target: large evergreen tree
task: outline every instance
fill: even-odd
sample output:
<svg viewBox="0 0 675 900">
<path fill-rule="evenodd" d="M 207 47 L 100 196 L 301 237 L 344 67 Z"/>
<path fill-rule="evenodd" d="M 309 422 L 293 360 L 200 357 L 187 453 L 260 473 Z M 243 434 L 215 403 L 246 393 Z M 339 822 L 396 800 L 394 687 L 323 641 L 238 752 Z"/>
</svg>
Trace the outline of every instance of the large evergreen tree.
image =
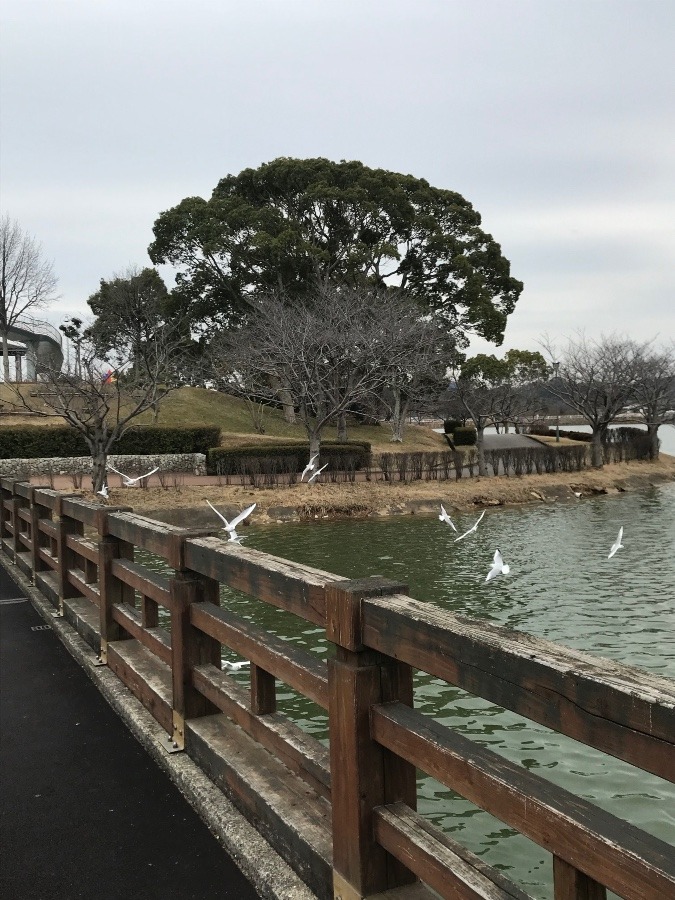
<svg viewBox="0 0 675 900">
<path fill-rule="evenodd" d="M 282 158 L 222 179 L 209 200 L 190 197 L 159 216 L 154 226 L 155 239 L 148 250 L 154 264 L 171 264 L 179 270 L 173 301 L 189 310 L 194 323 L 216 322 L 231 327 L 245 319 L 252 298 L 261 292 L 282 290 L 286 296 L 307 299 L 316 295 L 316 282 L 382 288 L 400 286 L 425 310 L 441 316 L 459 339 L 471 332 L 497 344 L 502 342 L 507 316 L 513 311 L 523 285 L 510 275 L 510 265 L 492 236 L 482 231 L 480 214 L 457 192 L 436 188 L 423 179 L 369 167 L 358 162 Z"/>
</svg>

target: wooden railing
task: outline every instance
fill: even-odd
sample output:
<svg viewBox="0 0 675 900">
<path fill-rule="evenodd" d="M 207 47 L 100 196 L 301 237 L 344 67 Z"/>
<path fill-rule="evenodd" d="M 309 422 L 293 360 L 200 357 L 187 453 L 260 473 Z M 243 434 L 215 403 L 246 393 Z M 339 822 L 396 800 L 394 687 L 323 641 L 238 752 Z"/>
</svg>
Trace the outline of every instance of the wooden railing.
<svg viewBox="0 0 675 900">
<path fill-rule="evenodd" d="M 666 780 L 675 783 L 675 682 L 641 670 L 600 659 L 479 620 L 467 620 L 407 596 L 407 587 L 381 578 L 349 580 L 221 540 L 213 535 L 163 524 L 135 514 L 3 477 L 0 516 L 1 548 L 72 623 L 166 730 L 168 750 L 185 750 L 219 783 L 319 896 L 354 900 L 397 888 L 396 897 L 420 896 L 419 879 L 445 898 L 526 898 L 526 893 L 416 813 L 416 769 L 423 771 L 552 853 L 555 900 L 605 898 L 607 888 L 626 898 L 675 898 L 675 848 L 428 717 L 414 709 L 413 670 L 420 670 Z M 222 584 L 321 627 L 333 646 L 327 662 L 219 605 Z M 277 711 L 277 683 L 281 681 L 328 712 L 329 749 Z M 251 661 L 249 691 L 221 670 L 223 647 Z M 159 555 L 174 572 L 168 579 L 134 560 L 135 548 Z M 170 627 L 160 627 L 160 607 L 168 616 Z"/>
</svg>

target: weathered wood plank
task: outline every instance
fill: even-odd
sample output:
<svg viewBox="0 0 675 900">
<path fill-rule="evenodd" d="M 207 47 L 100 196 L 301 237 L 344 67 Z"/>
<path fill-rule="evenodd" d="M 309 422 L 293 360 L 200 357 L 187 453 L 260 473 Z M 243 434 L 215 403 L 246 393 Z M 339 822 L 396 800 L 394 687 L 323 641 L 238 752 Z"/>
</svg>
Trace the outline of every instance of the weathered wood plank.
<svg viewBox="0 0 675 900">
<path fill-rule="evenodd" d="M 42 518 L 38 520 L 38 529 L 44 534 L 54 539 L 58 538 L 58 530 L 57 525 L 53 520 Z"/>
<path fill-rule="evenodd" d="M 173 730 L 173 722 L 171 700 L 171 675 L 169 667 L 160 661 L 137 641 L 133 640 L 109 641 L 107 647 L 107 661 L 110 668 L 136 696 L 170 736 Z"/>
<path fill-rule="evenodd" d="M 100 594 L 99 585 L 88 583 L 86 579 L 86 575 L 83 570 L 76 568 L 70 568 L 67 573 L 67 579 L 69 584 L 73 587 L 83 596 L 97 606 L 100 604 Z"/>
<path fill-rule="evenodd" d="M 107 533 L 121 540 L 153 553 L 163 558 L 168 559 L 171 547 L 169 539 L 169 535 L 181 535 L 186 529 L 156 521 L 132 512 L 116 512 L 110 514 L 107 519 Z"/>
<path fill-rule="evenodd" d="M 438 780 L 600 883 L 625 897 L 675 897 L 675 854 L 673 847 L 478 744 L 401 704 L 385 704 L 371 708 L 371 726 L 373 738 Z"/>
<path fill-rule="evenodd" d="M 328 685 L 326 663 L 316 657 L 265 631 L 254 624 L 224 609 L 205 603 L 196 603 L 191 606 L 190 619 L 192 625 L 208 634 L 289 685 L 324 709 L 328 708 Z"/>
<path fill-rule="evenodd" d="M 148 629 L 144 628 L 141 622 L 140 617 L 135 609 L 124 604 L 117 604 L 113 606 L 112 613 L 113 620 L 118 624 L 130 635 L 142 644 L 163 662 L 170 666 L 171 663 L 171 645 L 170 636 L 164 628 Z"/>
<path fill-rule="evenodd" d="M 186 723 L 186 745 L 190 755 L 228 796 L 321 900 L 332 898 L 331 881 L 331 859 L 330 806 L 323 798 L 315 796 L 308 786 L 222 714 L 196 718 Z"/>
<path fill-rule="evenodd" d="M 398 597 L 364 599 L 362 609 L 364 643 L 552 729 L 675 782 L 675 682 L 642 670 L 566 648 L 543 639 L 475 619 L 464 619 L 431 604 Z"/>
<path fill-rule="evenodd" d="M 171 600 L 169 588 L 169 579 L 131 560 L 123 559 L 112 559 L 111 568 L 112 575 L 120 581 L 166 608 L 171 609 Z"/>
<path fill-rule="evenodd" d="M 190 539 L 185 544 L 185 563 L 188 568 L 215 579 L 231 587 L 323 627 L 325 623 L 325 597 L 324 588 L 327 583 L 339 580 L 332 574 L 291 562 L 215 537 Z"/>
<path fill-rule="evenodd" d="M 58 559 L 50 552 L 48 548 L 40 547 L 38 550 L 38 556 L 41 561 L 54 570 L 58 569 Z"/>
<path fill-rule="evenodd" d="M 68 534 L 65 539 L 66 547 L 79 556 L 91 562 L 98 564 L 99 558 L 99 551 L 98 546 L 95 542 L 75 534 Z"/>
<path fill-rule="evenodd" d="M 304 780 L 321 796 L 330 800 L 330 773 L 329 754 L 327 748 L 281 714 L 272 713 L 261 716 L 255 714 L 249 709 L 248 692 L 226 673 L 210 665 L 193 667 L 192 677 L 194 686 L 235 723 Z"/>
<path fill-rule="evenodd" d="M 62 514 L 86 525 L 93 527 L 97 526 L 99 510 L 105 507 L 97 503 L 66 495 L 62 499 Z"/>
<path fill-rule="evenodd" d="M 443 897 L 449 900 L 532 900 L 528 895 L 496 870 L 486 865 L 475 855 L 429 823 L 402 802 L 374 809 L 374 830 L 376 839 L 387 850 Z"/>
</svg>

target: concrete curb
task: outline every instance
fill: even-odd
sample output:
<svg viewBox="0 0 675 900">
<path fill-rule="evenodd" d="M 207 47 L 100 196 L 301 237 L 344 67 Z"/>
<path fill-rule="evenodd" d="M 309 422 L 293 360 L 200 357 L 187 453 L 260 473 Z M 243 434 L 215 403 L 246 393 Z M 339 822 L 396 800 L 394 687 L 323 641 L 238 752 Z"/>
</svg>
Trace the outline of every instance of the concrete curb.
<svg viewBox="0 0 675 900">
<path fill-rule="evenodd" d="M 316 900 L 316 896 L 192 760 L 186 753 L 167 754 L 167 735 L 136 698 L 107 667 L 96 665 L 96 654 L 64 618 L 54 618 L 54 609 L 19 569 L 3 556 L 0 562 L 21 587 L 38 612 L 57 634 L 68 651 L 82 667 L 106 700 L 153 759 L 167 774 L 229 854 L 239 868 L 265 900 Z"/>
</svg>

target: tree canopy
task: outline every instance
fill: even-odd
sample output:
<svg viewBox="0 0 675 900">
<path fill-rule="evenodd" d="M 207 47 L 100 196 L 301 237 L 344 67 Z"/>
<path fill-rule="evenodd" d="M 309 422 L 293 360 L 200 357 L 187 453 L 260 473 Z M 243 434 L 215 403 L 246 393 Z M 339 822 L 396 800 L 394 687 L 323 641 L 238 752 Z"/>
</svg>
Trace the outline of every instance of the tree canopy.
<svg viewBox="0 0 675 900">
<path fill-rule="evenodd" d="M 171 264 L 179 270 L 172 299 L 190 310 L 193 322 L 218 322 L 232 327 L 246 318 L 252 300 L 259 292 L 282 291 L 287 297 L 310 298 L 318 282 L 376 288 L 399 287 L 418 302 L 421 309 L 441 316 L 460 336 L 471 332 L 500 345 L 508 315 L 513 311 L 523 285 L 510 275 L 510 265 L 495 240 L 481 229 L 481 217 L 471 204 L 455 191 L 436 188 L 423 179 L 366 166 L 357 161 L 281 158 L 221 179 L 209 200 L 190 196 L 157 218 L 149 254 L 154 264 Z"/>
</svg>

